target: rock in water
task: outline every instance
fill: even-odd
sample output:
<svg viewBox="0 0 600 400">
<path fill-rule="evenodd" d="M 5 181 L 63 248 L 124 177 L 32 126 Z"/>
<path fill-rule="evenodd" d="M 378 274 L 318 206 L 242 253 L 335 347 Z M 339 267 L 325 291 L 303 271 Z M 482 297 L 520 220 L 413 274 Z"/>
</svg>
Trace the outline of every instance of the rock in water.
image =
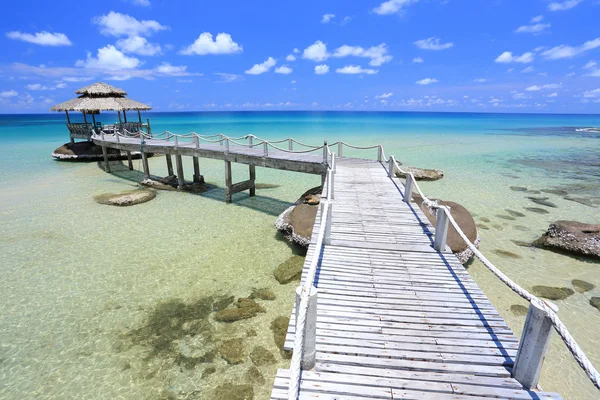
<svg viewBox="0 0 600 400">
<path fill-rule="evenodd" d="M 221 322 L 232 322 L 244 319 L 248 319 L 254 317 L 259 313 L 265 312 L 265 309 L 253 300 L 249 299 L 242 299 L 240 298 L 236 304 L 236 308 L 228 308 L 217 312 L 214 316 L 215 320 Z"/>
<path fill-rule="evenodd" d="M 548 201 L 548 197 L 527 197 L 528 199 L 537 204 L 538 204 L 553 208 L 557 208 L 556 204 L 552 203 L 553 202 Z"/>
<path fill-rule="evenodd" d="M 215 390 L 213 395 L 210 399 L 217 400 L 253 400 L 254 398 L 253 386 L 248 384 L 238 385 L 230 383 L 218 386 Z"/>
<path fill-rule="evenodd" d="M 549 248 L 575 254 L 600 258 L 600 225 L 588 224 L 572 221 L 557 221 L 549 226 L 548 231 L 533 243 L 537 247 Z"/>
<path fill-rule="evenodd" d="M 595 285 L 591 283 L 581 280 L 576 279 L 571 282 L 576 291 L 580 293 L 584 293 L 591 290 L 595 288 Z"/>
<path fill-rule="evenodd" d="M 434 169 L 425 169 L 407 166 L 402 166 L 402 170 L 412 173 L 414 177 L 417 181 L 421 180 L 432 181 L 438 180 L 444 177 L 444 173 L 442 170 Z M 397 170 L 396 176 L 401 178 L 405 178 L 407 176 L 403 173 Z"/>
<path fill-rule="evenodd" d="M 257 298 L 263 300 L 267 300 L 271 301 L 276 299 L 276 295 L 273 292 L 273 291 L 267 288 L 262 288 L 258 289 L 254 288 L 251 294 L 248 298 L 251 299 L 255 299 Z"/>
<path fill-rule="evenodd" d="M 238 338 L 224 341 L 219 348 L 219 352 L 222 358 L 229 364 L 238 364 L 242 363 L 245 359 L 243 340 Z"/>
<path fill-rule="evenodd" d="M 275 225 L 278 230 L 282 231 L 284 235 L 289 241 L 300 245 L 307 248 L 310 243 L 314 223 L 318 209 L 318 205 L 299 204 L 290 207 L 283 212 L 276 220 Z"/>
<path fill-rule="evenodd" d="M 97 203 L 118 206 L 129 206 L 144 203 L 151 200 L 155 198 L 156 196 L 154 192 L 150 190 L 133 190 L 115 194 L 102 194 L 94 197 L 94 199 Z"/>
<path fill-rule="evenodd" d="M 546 298 L 550 300 L 563 300 L 575 293 L 572 289 L 564 287 L 559 288 L 557 287 L 552 287 L 539 285 L 537 286 L 533 286 L 533 292 L 538 296 Z"/>
<path fill-rule="evenodd" d="M 273 274 L 276 280 L 281 284 L 286 284 L 294 280 L 300 280 L 304 263 L 304 257 L 294 255 L 287 260 L 281 264 L 274 270 Z"/>
<path fill-rule="evenodd" d="M 284 358 L 291 358 L 292 352 L 284 350 L 285 339 L 289 323 L 289 318 L 284 316 L 279 316 L 272 321 L 270 327 L 273 333 L 274 341 L 277 346 L 280 350 L 281 354 Z"/>
<path fill-rule="evenodd" d="M 528 311 L 528 307 L 521 305 L 516 305 L 516 304 L 510 306 L 510 309 L 513 314 L 517 316 L 523 316 L 527 315 Z"/>
<path fill-rule="evenodd" d="M 251 361 L 257 366 L 261 366 L 266 365 L 275 364 L 276 362 L 275 356 L 269 351 L 265 348 L 261 346 L 255 347 L 250 355 Z"/>
<path fill-rule="evenodd" d="M 592 297 L 589 302 L 590 304 L 591 305 L 600 311 L 600 297 Z"/>
</svg>

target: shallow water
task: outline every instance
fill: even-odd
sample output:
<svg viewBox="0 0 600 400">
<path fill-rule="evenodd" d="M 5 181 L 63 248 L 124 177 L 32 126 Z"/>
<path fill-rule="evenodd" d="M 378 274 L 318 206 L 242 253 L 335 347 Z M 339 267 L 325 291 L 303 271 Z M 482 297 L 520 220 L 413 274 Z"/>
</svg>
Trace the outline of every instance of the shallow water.
<svg viewBox="0 0 600 400">
<path fill-rule="evenodd" d="M 279 315 L 289 316 L 295 284 L 281 285 L 272 278 L 272 269 L 295 253 L 276 233 L 272 222 L 305 190 L 321 183 L 317 176 L 257 168 L 257 182 L 280 185 L 257 191 L 257 198 L 237 193 L 231 206 L 224 203 L 224 170 L 222 162 L 201 160 L 201 173 L 218 188 L 199 195 L 160 191 L 153 201 L 125 209 L 94 203 L 94 195 L 134 189 L 141 176 L 138 160 L 133 173 L 122 167 L 107 175 L 95 163 L 56 163 L 48 155 L 66 140 L 62 116 L 0 116 L 0 142 L 2 146 L 0 193 L 2 236 L 0 340 L 0 398 L 211 398 L 214 388 L 226 382 L 247 382 L 251 360 L 232 366 L 220 358 L 188 369 L 176 362 L 174 354 L 196 355 L 231 338 L 243 338 L 247 354 L 258 344 L 274 353 L 278 363 L 260 367 L 265 383 L 254 383 L 255 399 L 268 399 L 275 371 L 288 365 L 276 348 L 269 325 Z M 268 138 L 294 137 L 314 144 L 341 139 L 359 146 L 380 143 L 405 164 L 445 170 L 444 180 L 421 184 L 427 194 L 464 204 L 487 229 L 480 229 L 481 249 L 498 267 L 528 290 L 535 284 L 571 287 L 571 279 L 582 279 L 600 286 L 600 265 L 547 251 L 520 247 L 511 240 L 530 241 L 540 236 L 551 222 L 562 218 L 600 224 L 600 133 L 575 131 L 579 127 L 600 126 L 600 116 L 379 113 L 207 113 L 201 114 L 149 114 L 155 133 L 166 129 L 176 132 L 224 133 L 237 136 L 248 133 Z M 248 296 L 253 288 L 271 288 L 278 297 L 275 301 L 258 301 L 267 311 L 254 318 L 227 325 L 210 320 L 213 328 L 208 338 L 176 335 L 167 352 L 157 352 L 134 337 L 161 308 L 177 299 L 188 305 L 211 295 Z M 599 288 L 556 302 L 565 323 L 596 366 L 600 365 L 599 335 L 600 312 L 588 304 L 589 297 L 600 296 Z M 566 399 L 590 399 L 598 395 L 556 337 L 543 370 L 543 389 L 560 392 Z M 468 269 L 518 335 L 525 320 L 509 311 L 511 304 L 526 304 L 475 261 Z M 575 198 L 586 199 L 587 206 L 555 194 L 514 191 L 511 186 L 530 190 L 563 189 Z M 151 174 L 166 175 L 165 158 L 150 159 Z M 547 197 L 557 208 L 535 204 L 526 197 Z M 234 164 L 234 181 L 246 179 L 246 167 Z M 345 150 L 345 155 L 375 157 L 370 152 Z M 217 372 L 202 379 L 202 373 L 212 364 Z M 507 209 L 526 215 L 510 221 Z M 545 215 L 530 211 L 531 206 L 549 211 Z M 185 172 L 191 176 L 191 160 L 186 160 Z M 502 256 L 504 250 L 515 254 L 519 258 Z M 256 330 L 256 336 L 247 337 L 248 330 Z"/>
</svg>

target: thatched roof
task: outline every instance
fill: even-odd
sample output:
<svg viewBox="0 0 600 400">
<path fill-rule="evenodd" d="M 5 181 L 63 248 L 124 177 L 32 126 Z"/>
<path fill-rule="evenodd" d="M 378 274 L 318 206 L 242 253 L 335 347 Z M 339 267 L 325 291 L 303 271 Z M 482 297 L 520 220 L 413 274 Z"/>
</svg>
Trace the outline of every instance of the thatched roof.
<svg viewBox="0 0 600 400">
<path fill-rule="evenodd" d="M 75 91 L 76 94 L 95 96 L 93 95 L 103 96 L 111 95 L 124 96 L 128 94 L 123 90 L 107 84 L 102 82 L 97 82 Z"/>
<path fill-rule="evenodd" d="M 133 110 L 151 110 L 150 106 L 124 97 L 127 93 L 120 89 L 101 82 L 98 82 L 78 90 L 74 93 L 81 95 L 79 97 L 67 101 L 54 106 L 49 111 L 76 111 L 95 112 L 103 110 L 112 110 L 116 111 Z"/>
</svg>

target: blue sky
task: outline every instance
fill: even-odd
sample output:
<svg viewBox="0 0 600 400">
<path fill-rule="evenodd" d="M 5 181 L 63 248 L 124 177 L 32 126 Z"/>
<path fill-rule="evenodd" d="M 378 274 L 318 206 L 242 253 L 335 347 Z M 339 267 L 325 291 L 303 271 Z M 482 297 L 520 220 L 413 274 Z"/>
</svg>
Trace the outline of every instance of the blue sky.
<svg viewBox="0 0 600 400">
<path fill-rule="evenodd" d="M 98 80 L 126 89 L 132 99 L 152 104 L 154 111 L 233 110 L 389 110 L 495 112 L 593 113 L 600 111 L 600 1 L 594 0 L 478 0 L 248 1 L 107 0 L 93 3 L 77 1 L 31 1 L 25 8 L 21 2 L 5 2 L 0 17 L 0 48 L 0 109 L 1 113 L 46 112 L 53 104 L 70 99 L 76 89 Z"/>
</svg>

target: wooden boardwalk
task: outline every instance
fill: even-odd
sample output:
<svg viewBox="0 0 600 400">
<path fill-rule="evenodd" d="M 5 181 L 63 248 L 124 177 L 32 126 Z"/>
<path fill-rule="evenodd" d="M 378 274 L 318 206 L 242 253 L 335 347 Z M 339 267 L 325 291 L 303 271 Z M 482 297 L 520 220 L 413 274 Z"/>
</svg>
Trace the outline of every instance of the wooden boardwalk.
<svg viewBox="0 0 600 400">
<path fill-rule="evenodd" d="M 402 202 L 403 186 L 399 180 L 389 178 L 383 165 L 375 161 L 338 158 L 335 179 L 335 197 L 332 208 L 331 242 L 323 247 L 315 282 L 318 292 L 316 353 L 317 361 L 315 370 L 301 372 L 299 399 L 343 400 L 380 399 L 462 399 L 491 398 L 514 399 L 560 399 L 558 394 L 526 390 L 510 375 L 518 347 L 518 340 L 488 299 L 451 252 L 436 252 L 432 246 L 434 229 L 416 205 Z M 278 370 L 271 399 L 288 399 L 289 370 Z M 295 314 L 293 310 L 285 345 L 290 351 L 294 345 Z M 317 215 L 312 244 L 309 248 L 303 273 L 308 269 L 319 227 L 320 215 Z"/>
</svg>

